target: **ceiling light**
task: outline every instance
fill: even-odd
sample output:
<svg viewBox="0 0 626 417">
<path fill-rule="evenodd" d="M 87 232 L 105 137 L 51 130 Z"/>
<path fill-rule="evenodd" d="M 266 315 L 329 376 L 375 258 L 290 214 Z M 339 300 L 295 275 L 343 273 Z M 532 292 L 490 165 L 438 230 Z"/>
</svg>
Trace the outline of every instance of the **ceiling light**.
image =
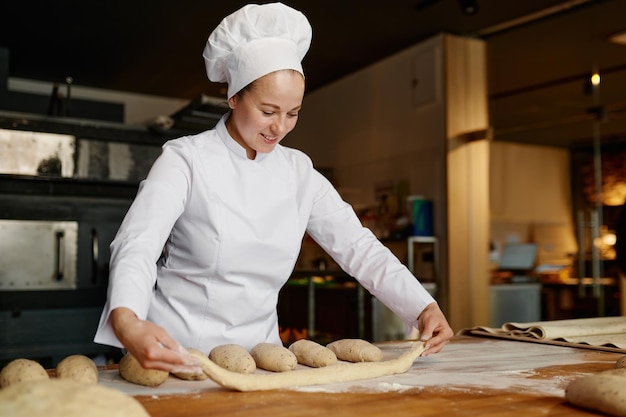
<svg viewBox="0 0 626 417">
<path fill-rule="evenodd" d="M 597 72 L 593 74 L 592 73 L 591 80 L 592 85 L 597 86 L 599 85 L 601 80 L 600 76 Z"/>
<path fill-rule="evenodd" d="M 612 35 L 609 39 L 611 42 L 623 45 L 626 45 L 626 31 L 622 32 Z"/>
</svg>

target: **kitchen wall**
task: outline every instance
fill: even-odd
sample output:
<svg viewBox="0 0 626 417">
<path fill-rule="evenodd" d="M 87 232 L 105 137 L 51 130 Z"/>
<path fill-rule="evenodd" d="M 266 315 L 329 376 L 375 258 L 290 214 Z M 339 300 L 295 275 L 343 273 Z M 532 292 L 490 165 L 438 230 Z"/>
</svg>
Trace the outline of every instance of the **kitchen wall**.
<svg viewBox="0 0 626 417">
<path fill-rule="evenodd" d="M 337 186 L 350 192 L 354 204 L 374 202 L 374 184 L 392 180 L 409 180 L 411 192 L 436 201 L 443 201 L 445 193 L 445 142 L 443 135 L 445 124 L 441 68 L 431 68 L 430 79 L 419 80 L 428 88 L 426 99 L 416 102 L 419 88 L 414 87 L 417 62 L 420 51 L 427 51 L 437 47 L 439 40 L 434 39 L 380 62 L 306 96 L 298 125 L 284 144 L 301 149 L 310 155 L 317 166 L 332 167 Z M 428 52 L 423 52 L 430 61 L 429 66 L 439 65 Z M 434 54 L 441 54 L 441 49 L 435 49 Z"/>
<path fill-rule="evenodd" d="M 297 127 L 283 143 L 298 148 L 311 156 L 316 166 L 332 168 L 334 182 L 345 199 L 358 208 L 377 205 L 376 190 L 387 184 L 405 183 L 409 194 L 420 195 L 434 202 L 433 234 L 443 236 L 446 232 L 446 155 L 444 103 L 443 94 L 441 38 L 434 38 L 353 74 L 328 86 L 306 95 Z M 416 85 L 417 75 L 424 78 Z"/>
</svg>

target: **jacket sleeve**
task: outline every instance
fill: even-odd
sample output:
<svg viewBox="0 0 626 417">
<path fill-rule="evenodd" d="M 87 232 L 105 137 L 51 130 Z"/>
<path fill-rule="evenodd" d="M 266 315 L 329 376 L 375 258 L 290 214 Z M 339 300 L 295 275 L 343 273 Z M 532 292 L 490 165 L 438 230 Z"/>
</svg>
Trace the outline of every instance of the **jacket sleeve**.
<svg viewBox="0 0 626 417">
<path fill-rule="evenodd" d="M 403 320 L 408 327 L 416 326 L 417 318 L 426 306 L 435 301 L 418 280 L 398 258 L 385 246 L 377 238 L 368 228 L 363 227 L 353 208 L 343 200 L 331 184 L 320 174 L 316 181 L 317 194 L 306 230 L 311 236 L 338 264 L 344 271 L 354 277 L 371 293 Z"/>
<path fill-rule="evenodd" d="M 122 347 L 113 331 L 110 321 L 110 312 L 119 307 L 128 307 L 141 319 L 145 319 L 148 313 L 156 279 L 157 262 L 162 253 L 164 245 L 176 221 L 182 212 L 188 197 L 191 179 L 191 159 L 186 156 L 184 148 L 179 141 L 172 141 L 164 145 L 163 151 L 152 167 L 146 179 L 141 182 L 138 192 L 110 246 L 111 252 L 109 282 L 107 299 L 94 340 L 94 342 Z"/>
</svg>

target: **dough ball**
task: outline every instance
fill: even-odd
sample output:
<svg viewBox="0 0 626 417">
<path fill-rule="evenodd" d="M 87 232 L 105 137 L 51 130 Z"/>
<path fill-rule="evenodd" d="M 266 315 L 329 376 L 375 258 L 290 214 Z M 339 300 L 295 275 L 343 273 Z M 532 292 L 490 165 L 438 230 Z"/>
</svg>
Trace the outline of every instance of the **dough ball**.
<svg viewBox="0 0 626 417">
<path fill-rule="evenodd" d="M 297 362 L 296 356 L 288 349 L 283 346 L 269 343 L 259 343 L 250 352 L 256 363 L 257 367 L 270 371 L 279 372 L 290 371 L 296 368 Z"/>
<path fill-rule="evenodd" d="M 254 359 L 248 351 L 242 346 L 235 344 L 227 344 L 214 347 L 209 354 L 209 359 L 221 367 L 229 370 L 235 372 L 248 374 L 253 373 L 256 369 L 256 364 Z"/>
<path fill-rule="evenodd" d="M 173 375 L 181 379 L 186 380 L 203 380 L 207 379 L 207 375 L 203 373 L 199 374 L 196 374 L 184 372 L 173 372 Z M 187 350 L 191 356 L 195 356 L 202 359 L 206 357 L 204 353 L 197 349 L 193 348 L 188 348 Z"/>
<path fill-rule="evenodd" d="M 326 346 L 335 353 L 338 359 L 351 362 L 375 362 L 382 361 L 383 357 L 382 351 L 376 346 L 362 339 L 343 339 L 331 343 Z"/>
<path fill-rule="evenodd" d="M 48 380 L 49 376 L 46 370 L 37 362 L 32 360 L 19 358 L 21 359 L 16 359 L 8 363 L 0 372 L 0 387 L 4 388 L 25 381 L 34 381 L 42 379 Z"/>
<path fill-rule="evenodd" d="M 298 363 L 312 367 L 323 367 L 337 363 L 337 357 L 335 353 L 326 347 L 310 340 L 302 339 L 295 342 L 289 346 L 289 350 L 296 356 Z"/>
<path fill-rule="evenodd" d="M 570 403 L 583 408 L 599 411 L 614 416 L 626 416 L 626 377 L 610 371 L 579 378 L 569 383 L 565 390 L 565 397 Z"/>
<path fill-rule="evenodd" d="M 150 417 L 141 404 L 135 399 L 117 390 L 96 384 L 86 384 L 70 379 L 50 379 L 33 381 L 27 383 L 17 384 L 0 391 L 0 416 L 17 417 Z"/>
<path fill-rule="evenodd" d="M 119 365 L 119 372 L 121 377 L 127 381 L 135 384 L 153 387 L 160 385 L 168 378 L 169 372 L 161 370 L 143 368 L 136 358 L 129 353 L 128 353 L 121 358 Z"/>
<path fill-rule="evenodd" d="M 617 360 L 615 364 L 615 368 L 626 368 L 626 356 L 622 356 L 621 358 Z"/>
<path fill-rule="evenodd" d="M 56 371 L 56 377 L 62 379 L 74 379 L 74 380 L 86 383 L 98 383 L 98 371 L 94 362 L 86 356 L 80 355 L 72 355 L 65 358 L 57 364 Z"/>
</svg>

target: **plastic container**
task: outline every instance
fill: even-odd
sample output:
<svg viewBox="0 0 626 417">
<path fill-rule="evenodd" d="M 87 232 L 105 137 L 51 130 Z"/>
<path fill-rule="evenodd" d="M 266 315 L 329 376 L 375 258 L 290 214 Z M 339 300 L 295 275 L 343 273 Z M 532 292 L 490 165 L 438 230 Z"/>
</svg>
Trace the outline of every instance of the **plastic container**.
<svg viewBox="0 0 626 417">
<path fill-rule="evenodd" d="M 415 195 L 407 197 L 407 201 L 409 206 L 409 211 L 411 214 L 411 219 L 413 226 L 413 231 L 412 229 L 413 236 L 433 236 L 433 201 L 424 199 L 422 196 Z"/>
</svg>

